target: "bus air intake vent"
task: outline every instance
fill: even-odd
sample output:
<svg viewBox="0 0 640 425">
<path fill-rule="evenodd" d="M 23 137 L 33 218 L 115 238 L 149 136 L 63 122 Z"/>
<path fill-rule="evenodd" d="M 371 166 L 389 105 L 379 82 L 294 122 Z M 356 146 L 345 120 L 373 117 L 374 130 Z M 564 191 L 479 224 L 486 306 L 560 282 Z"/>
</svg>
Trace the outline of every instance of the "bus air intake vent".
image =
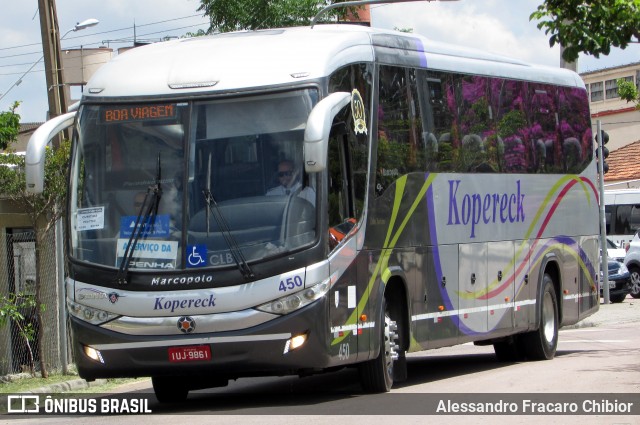
<svg viewBox="0 0 640 425">
<path fill-rule="evenodd" d="M 207 81 L 203 82 L 196 82 L 174 83 L 170 83 L 168 84 L 171 89 L 187 89 L 198 88 L 211 87 L 215 86 L 218 82 L 219 81 Z"/>
</svg>

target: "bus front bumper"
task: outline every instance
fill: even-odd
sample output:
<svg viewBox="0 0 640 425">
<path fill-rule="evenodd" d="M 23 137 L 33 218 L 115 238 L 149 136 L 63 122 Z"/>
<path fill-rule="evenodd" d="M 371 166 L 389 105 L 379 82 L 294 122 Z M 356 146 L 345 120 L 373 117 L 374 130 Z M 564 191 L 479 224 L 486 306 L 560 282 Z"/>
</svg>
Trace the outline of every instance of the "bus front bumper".
<svg viewBox="0 0 640 425">
<path fill-rule="evenodd" d="M 330 332 L 322 323 L 328 323 L 325 298 L 298 311 L 275 319 L 263 324 L 239 331 L 162 336 L 128 335 L 94 326 L 71 316 L 71 328 L 73 333 L 75 357 L 80 377 L 89 380 L 104 378 L 157 376 L 214 376 L 218 379 L 232 379 L 251 376 L 271 376 L 308 373 L 330 367 L 331 358 L 327 348 L 330 343 Z"/>
</svg>

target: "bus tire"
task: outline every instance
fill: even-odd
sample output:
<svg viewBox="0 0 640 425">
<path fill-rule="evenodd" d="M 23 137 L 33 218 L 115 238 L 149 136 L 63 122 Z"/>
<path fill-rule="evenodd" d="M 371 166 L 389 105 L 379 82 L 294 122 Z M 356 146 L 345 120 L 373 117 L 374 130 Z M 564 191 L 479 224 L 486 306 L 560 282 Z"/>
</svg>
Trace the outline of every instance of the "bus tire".
<svg viewBox="0 0 640 425">
<path fill-rule="evenodd" d="M 397 334 L 396 323 L 390 318 L 386 309 L 386 303 L 383 301 L 380 331 L 380 350 L 378 356 L 375 358 L 359 364 L 359 371 L 361 384 L 365 392 L 370 393 L 376 393 L 389 392 L 393 384 L 394 370 L 394 363 L 397 358 Z"/>
<path fill-rule="evenodd" d="M 402 382 L 406 381 L 408 377 L 408 373 L 406 353 L 403 351 L 398 352 L 398 358 L 394 361 L 393 370 L 394 375 L 393 376 L 393 382 Z"/>
<path fill-rule="evenodd" d="M 152 383 L 155 395 L 157 399 L 160 403 L 171 403 L 182 402 L 186 400 L 188 395 L 189 389 L 178 379 L 170 377 L 152 377 Z"/>
<path fill-rule="evenodd" d="M 541 289 L 541 302 L 539 308 L 539 322 L 536 330 L 531 332 L 526 333 L 521 336 L 525 355 L 531 360 L 549 360 L 554 357 L 557 349 L 559 324 L 558 301 L 551 276 L 546 273 L 544 273 Z"/>
<path fill-rule="evenodd" d="M 493 343 L 494 350 L 496 357 L 499 362 L 515 362 L 523 360 L 524 357 L 521 351 L 521 345 L 517 339 L 517 335 L 512 337 L 508 337 L 501 341 Z"/>
</svg>

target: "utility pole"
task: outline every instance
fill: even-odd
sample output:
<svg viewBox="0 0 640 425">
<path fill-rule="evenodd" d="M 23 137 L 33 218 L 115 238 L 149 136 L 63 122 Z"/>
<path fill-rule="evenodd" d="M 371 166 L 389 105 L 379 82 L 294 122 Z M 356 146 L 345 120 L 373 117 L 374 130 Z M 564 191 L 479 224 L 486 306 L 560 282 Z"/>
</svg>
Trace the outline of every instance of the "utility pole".
<svg viewBox="0 0 640 425">
<path fill-rule="evenodd" d="M 55 0 L 38 0 L 44 63 L 45 67 L 46 83 L 49 109 L 47 120 L 67 112 L 67 100 L 64 83 L 60 49 L 60 37 Z M 60 301 L 64 296 L 64 270 L 62 234 L 62 220 L 57 220 L 55 230 L 57 284 L 47 290 L 56 295 L 58 302 L 57 308 L 49 308 L 56 311 L 57 323 L 50 323 L 46 326 L 40 322 L 40 332 L 50 331 L 49 339 L 54 334 L 58 336 L 64 334 L 62 341 L 55 352 L 40 353 L 40 356 L 48 356 L 50 363 L 58 353 L 63 372 L 67 373 L 67 364 L 66 317 L 64 303 Z M 58 136 L 52 140 L 54 149 L 58 148 L 62 139 Z M 38 335 L 39 347 L 42 347 L 45 336 Z M 68 138 L 68 135 L 63 133 L 63 138 Z M 52 332 L 55 326 L 58 332 Z M 54 337 L 53 341 L 60 341 Z M 36 273 L 42 273 L 38 269 Z"/>
<path fill-rule="evenodd" d="M 563 58 L 564 46 L 560 44 L 560 67 L 562 68 L 569 69 L 575 72 L 577 72 L 578 68 L 578 59 L 575 60 L 577 61 L 572 62 L 568 62 Z"/>
<path fill-rule="evenodd" d="M 560 67 L 566 69 L 568 69 L 575 72 L 578 72 L 578 59 L 577 59 L 573 62 L 568 62 L 564 59 L 563 55 L 565 48 L 564 44 L 560 41 Z M 563 24 L 569 25 L 571 24 L 571 20 L 563 20 Z"/>
<path fill-rule="evenodd" d="M 61 58 L 60 35 L 58 26 L 57 15 L 55 0 L 38 0 L 39 12 L 41 27 L 41 32 L 48 98 L 49 112 L 49 119 L 59 115 L 67 111 L 67 98 L 66 89 L 64 84 L 63 71 L 61 63 Z"/>
</svg>

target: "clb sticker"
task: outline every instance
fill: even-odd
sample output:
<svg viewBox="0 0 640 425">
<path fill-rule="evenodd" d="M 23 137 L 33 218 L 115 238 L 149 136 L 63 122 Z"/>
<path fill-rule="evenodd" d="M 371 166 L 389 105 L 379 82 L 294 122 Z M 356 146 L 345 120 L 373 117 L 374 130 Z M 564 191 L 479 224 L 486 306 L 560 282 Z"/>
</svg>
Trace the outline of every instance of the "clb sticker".
<svg viewBox="0 0 640 425">
<path fill-rule="evenodd" d="M 351 96 L 351 108 L 354 121 L 354 130 L 356 134 L 367 134 L 367 128 L 365 118 L 365 112 L 364 103 L 360 94 L 357 89 L 353 89 Z"/>
</svg>

